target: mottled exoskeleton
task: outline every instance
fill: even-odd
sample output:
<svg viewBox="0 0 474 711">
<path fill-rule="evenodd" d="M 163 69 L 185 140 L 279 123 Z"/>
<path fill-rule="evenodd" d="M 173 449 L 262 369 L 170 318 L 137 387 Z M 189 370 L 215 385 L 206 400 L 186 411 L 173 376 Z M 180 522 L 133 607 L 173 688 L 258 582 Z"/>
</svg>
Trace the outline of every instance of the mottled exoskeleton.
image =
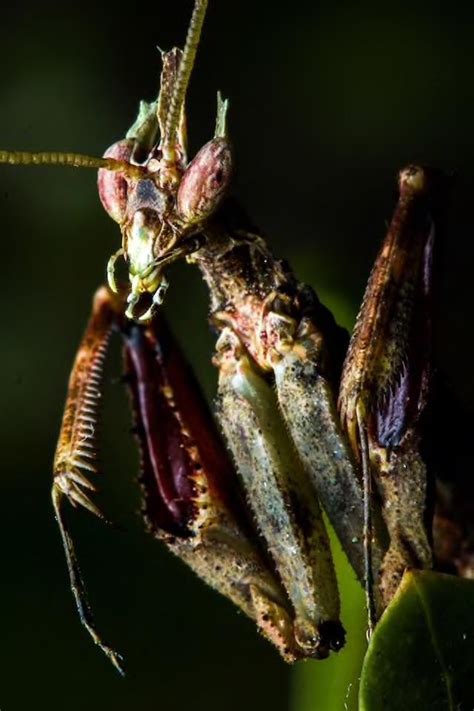
<svg viewBox="0 0 474 711">
<path fill-rule="evenodd" d="M 429 335 L 432 242 L 439 181 L 433 173 L 412 166 L 400 174 L 400 200 L 370 281 L 347 357 L 348 337 L 310 288 L 298 282 L 288 265 L 273 256 L 265 240 L 228 196 L 233 160 L 226 125 L 227 102 L 219 96 L 214 137 L 188 162 L 184 102 L 207 2 L 196 0 L 185 49 L 162 53 L 161 89 L 157 101 L 141 104 L 138 117 L 124 139 L 113 144 L 101 160 L 73 154 L 35 154 L 0 152 L 0 162 L 68 165 L 99 168 L 99 195 L 106 210 L 120 227 L 123 243 L 108 263 L 108 283 L 96 293 L 92 316 L 74 363 L 54 467 L 53 500 L 64 543 L 73 590 L 83 624 L 118 667 L 119 656 L 101 641 L 93 625 L 70 536 L 61 512 L 65 498 L 101 516 L 93 497 L 103 357 L 113 328 L 122 335 L 127 376 L 141 453 L 141 478 L 145 517 L 150 531 L 209 583 L 248 614 L 288 661 L 306 657 L 323 658 L 344 644 L 335 572 L 321 509 L 325 511 L 367 595 L 371 625 L 390 600 L 405 568 L 432 566 L 426 468 L 421 454 L 422 420 L 428 401 L 430 376 Z M 218 335 L 214 360 L 219 372 L 217 414 L 231 457 L 227 453 L 190 370 L 159 311 L 167 286 L 166 267 L 181 257 L 199 268 L 210 292 L 210 320 Z M 123 259 L 128 271 L 128 284 L 117 283 L 116 260 Z"/>
<path fill-rule="evenodd" d="M 341 420 L 369 487 L 372 481 L 380 498 L 382 514 L 389 534 L 389 545 L 378 573 L 382 608 L 386 606 L 395 592 L 406 568 L 430 568 L 433 563 L 431 544 L 431 521 L 433 502 L 433 486 L 424 451 L 431 407 L 432 377 L 431 341 L 432 337 L 433 261 L 435 231 L 442 222 L 441 207 L 447 179 L 437 171 L 411 166 L 401 172 L 399 178 L 399 200 L 387 236 L 373 268 L 345 362 L 339 397 Z"/>
</svg>

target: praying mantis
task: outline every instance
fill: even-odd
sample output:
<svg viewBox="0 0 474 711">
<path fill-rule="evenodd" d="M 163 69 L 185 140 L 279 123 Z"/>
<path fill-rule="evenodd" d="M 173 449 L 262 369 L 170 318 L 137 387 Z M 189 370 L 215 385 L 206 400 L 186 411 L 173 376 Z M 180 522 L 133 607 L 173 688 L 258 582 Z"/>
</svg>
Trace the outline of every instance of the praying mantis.
<svg viewBox="0 0 474 711">
<path fill-rule="evenodd" d="M 252 602 L 253 607 L 251 611 L 256 618 L 258 624 L 272 641 L 276 643 L 283 655 L 291 659 L 307 656 L 325 656 L 331 647 L 337 649 L 342 644 L 343 638 L 343 633 L 337 619 L 338 615 L 336 598 L 334 593 L 335 585 L 331 570 L 331 565 L 327 555 L 320 551 L 324 551 L 326 543 L 318 548 L 318 554 L 323 562 L 323 569 L 314 574 L 316 564 L 312 560 L 309 564 L 306 559 L 299 560 L 295 568 L 290 566 L 288 560 L 283 560 L 285 556 L 284 552 L 272 552 L 272 545 L 277 542 L 278 536 L 270 532 L 270 524 L 266 518 L 266 509 L 268 501 L 263 500 L 259 492 L 248 494 L 252 484 L 252 477 L 254 476 L 255 466 L 249 467 L 249 473 L 243 474 L 246 468 L 245 461 L 245 454 L 243 457 L 237 450 L 239 446 L 235 443 L 245 439 L 241 432 L 238 436 L 234 430 L 242 424 L 238 421 L 235 421 L 235 412 L 239 421 L 242 416 L 242 410 L 250 404 L 254 395 L 248 395 L 235 388 L 229 392 L 228 384 L 225 381 L 221 388 L 221 419 L 229 441 L 234 443 L 233 450 L 234 458 L 237 462 L 237 467 L 244 482 L 244 488 L 247 493 L 250 506 L 251 514 L 250 518 L 257 521 L 257 527 L 262 533 L 271 556 L 274 560 L 272 564 L 267 571 L 264 565 L 266 576 L 270 572 L 271 585 L 276 585 L 273 589 L 272 595 L 265 599 L 265 605 L 263 605 L 259 596 L 253 593 Z M 365 385 L 364 377 L 361 375 L 364 371 L 364 363 L 360 363 L 358 358 L 359 350 L 364 350 L 365 346 L 362 348 L 356 344 L 352 348 L 351 352 L 352 360 L 356 362 L 357 373 L 354 377 L 353 367 L 350 359 L 342 381 L 346 386 L 346 393 L 347 397 L 342 396 L 341 405 L 341 409 L 343 414 L 342 423 L 342 429 L 336 418 L 335 410 L 331 409 L 336 400 L 335 396 L 331 395 L 328 400 L 323 398 L 327 408 L 330 412 L 330 416 L 323 429 L 322 433 L 318 432 L 318 436 L 327 432 L 330 427 L 334 427 L 336 433 L 334 436 L 338 447 L 342 448 L 343 454 L 338 455 L 343 459 L 354 460 L 351 464 L 347 464 L 345 473 L 346 477 L 343 481 L 345 493 L 349 489 L 350 492 L 347 498 L 351 505 L 359 509 L 356 518 L 356 524 L 351 523 L 346 526 L 350 531 L 350 536 L 347 532 L 338 531 L 341 538 L 346 537 L 345 544 L 345 548 L 349 551 L 356 549 L 355 557 L 352 562 L 355 568 L 359 567 L 359 575 L 361 579 L 370 578 L 374 573 L 373 569 L 374 565 L 380 565 L 380 561 L 389 549 L 389 543 L 385 542 L 379 544 L 379 538 L 375 534 L 371 532 L 374 522 L 370 521 L 370 512 L 364 511 L 364 502 L 370 501 L 370 472 L 367 471 L 367 464 L 370 452 L 363 450 L 368 448 L 370 443 L 366 442 L 362 439 L 361 433 L 364 432 L 366 437 L 368 433 L 363 428 L 363 421 L 365 416 L 364 409 L 371 407 L 368 396 L 373 390 Z M 311 395 L 311 387 L 306 382 L 300 383 L 302 392 L 298 391 L 298 397 L 294 397 L 294 383 L 285 384 L 285 366 L 280 365 L 280 360 L 275 367 L 274 361 L 281 357 L 284 363 L 286 357 L 284 353 L 291 353 L 290 341 L 295 340 L 295 334 L 291 332 L 295 325 L 295 319 L 292 311 L 293 307 L 289 302 L 285 304 L 285 298 L 289 296 L 287 292 L 293 289 L 298 292 L 299 287 L 293 285 L 292 277 L 283 272 L 277 276 L 283 286 L 283 290 L 281 295 L 277 289 L 269 289 L 266 285 L 258 288 L 264 293 L 264 297 L 258 305 L 259 315 L 258 333 L 261 333 L 262 329 L 267 333 L 267 338 L 277 340 L 276 353 L 260 353 L 263 347 L 261 343 L 254 344 L 252 338 L 247 338 L 242 327 L 235 323 L 235 318 L 227 313 L 222 316 L 221 311 L 227 311 L 221 308 L 221 302 L 218 308 L 213 308 L 213 325 L 221 334 L 221 338 L 218 353 L 217 361 L 222 373 L 224 373 L 228 364 L 228 351 L 232 352 L 232 358 L 238 362 L 240 370 L 249 368 L 245 360 L 250 355 L 257 366 L 256 372 L 252 371 L 251 365 L 246 383 L 242 387 L 247 390 L 255 385 L 256 390 L 261 386 L 265 392 L 268 388 L 268 374 L 271 368 L 276 383 L 281 382 L 281 392 L 283 393 L 285 387 L 289 389 L 286 396 L 282 396 L 280 403 L 280 407 L 284 410 L 284 402 L 288 408 L 292 404 L 300 411 L 307 395 Z M 163 300 L 166 283 L 162 274 L 154 274 L 153 270 L 156 266 L 152 266 L 152 260 L 147 257 L 143 266 L 145 269 L 140 268 L 135 270 L 135 278 L 140 271 L 140 279 L 135 281 L 135 286 L 132 285 L 132 290 L 124 297 L 127 298 L 131 293 L 133 297 L 123 309 L 120 305 L 116 305 L 112 296 L 109 295 L 105 298 L 111 300 L 106 310 L 110 308 L 110 315 L 109 317 L 124 334 L 126 344 L 131 354 L 131 358 L 136 355 L 145 359 L 149 357 L 146 353 L 147 345 L 143 343 L 140 345 L 133 335 L 133 332 L 130 336 L 128 325 L 122 323 L 122 319 L 118 312 L 128 310 L 128 320 L 133 322 L 135 318 L 145 315 L 144 322 L 159 318 L 149 310 L 150 306 L 147 303 L 147 308 L 137 316 L 135 308 L 139 303 L 140 294 L 145 291 L 151 286 L 149 293 L 154 297 L 156 296 L 156 304 Z M 418 251 L 423 252 L 431 237 L 431 209 L 424 204 L 425 200 L 425 190 L 428 190 L 428 185 L 431 181 L 431 175 L 426 177 L 424 172 L 418 169 L 410 169 L 401 175 L 401 192 L 407 191 L 407 199 L 409 203 L 412 200 L 418 204 L 418 193 L 422 195 L 423 209 L 426 209 L 426 220 L 429 227 L 423 236 L 423 246 L 418 245 Z M 294 620 L 291 620 L 292 615 L 294 617 L 297 607 L 300 603 L 300 591 L 305 585 L 298 583 L 297 588 L 290 595 L 291 582 L 303 568 L 314 571 L 311 576 L 321 584 L 323 588 L 327 585 L 326 600 L 323 604 L 318 607 L 319 603 L 317 600 L 315 604 L 315 590 L 317 586 L 313 583 L 308 585 L 309 594 L 307 598 L 311 601 L 304 600 L 299 615 L 296 616 L 297 622 L 297 631 L 295 632 Z M 306 473 L 295 473 L 296 478 L 290 487 L 293 493 L 296 492 L 296 498 L 303 498 L 305 504 L 308 500 L 312 502 L 309 507 L 311 511 L 315 512 L 314 517 L 316 522 L 310 536 L 321 539 L 324 535 L 323 530 L 320 526 L 319 511 L 314 491 L 308 488 Z M 128 188 L 114 186 L 110 187 L 109 184 L 115 180 L 115 175 L 121 175 L 119 170 L 116 174 L 109 171 L 106 173 L 102 173 L 102 194 L 105 202 L 109 208 L 109 212 L 116 213 L 115 216 L 122 220 L 122 216 L 120 213 L 121 207 L 118 203 L 116 192 L 124 190 L 128 193 Z M 181 198 L 177 198 L 181 205 L 179 212 L 181 219 L 185 218 L 189 220 L 189 224 L 194 224 L 201 223 L 203 219 L 208 217 L 205 210 L 202 218 L 198 209 L 199 216 L 199 220 L 193 202 L 194 193 L 189 187 L 186 191 L 184 188 L 181 194 Z M 311 423 L 307 422 L 296 425 L 292 431 L 292 437 L 294 441 L 290 446 L 296 445 L 301 459 L 303 457 L 302 453 L 305 447 L 305 442 L 310 441 L 311 435 Z M 428 567 L 431 563 L 429 546 L 424 538 L 426 533 L 420 523 L 420 527 L 414 536 L 418 544 L 421 538 L 421 542 L 416 557 L 416 562 L 410 561 L 411 564 L 420 564 Z M 325 310 L 321 310 L 324 326 L 321 332 L 323 333 L 322 340 L 326 342 L 325 328 L 330 334 L 328 340 L 343 341 L 344 339 L 343 335 L 331 321 Z M 340 354 L 327 356 L 328 361 L 332 361 L 328 366 L 330 375 L 326 378 L 327 382 L 323 382 L 324 388 L 329 385 L 333 388 L 332 380 L 338 380 L 337 370 L 342 366 L 342 358 Z M 190 252 L 186 255 L 184 252 L 181 256 L 186 256 L 191 260 L 199 259 L 199 251 L 206 247 L 195 234 L 190 234 L 190 241 L 186 244 L 185 251 L 189 248 Z M 218 110 L 218 119 L 216 128 L 215 141 L 226 141 L 225 118 L 225 103 L 221 100 Z M 247 423 L 244 434 L 247 433 L 250 438 L 253 431 L 258 431 L 258 427 L 254 423 L 252 426 L 252 417 L 259 406 L 258 402 L 264 401 L 265 397 L 270 403 L 273 396 L 270 392 L 260 398 L 257 397 L 257 403 L 255 407 L 251 407 L 251 412 L 243 416 L 247 418 Z M 56 502 L 59 507 L 58 494 L 69 495 L 71 491 L 71 481 L 63 482 L 62 478 L 68 473 L 60 469 L 56 474 Z M 336 504 L 336 508 L 341 506 L 342 497 L 331 499 L 331 498 L 324 500 L 324 494 L 328 492 L 327 482 L 321 485 L 319 490 L 315 484 L 314 488 L 322 502 L 324 507 L 329 512 L 331 505 L 331 501 Z M 303 303 L 301 315 L 302 319 L 307 318 L 305 309 L 307 309 L 309 314 L 314 310 L 319 310 L 318 302 L 312 302 L 313 297 L 308 291 L 308 294 L 302 292 L 301 297 L 298 297 Z M 145 113 L 138 121 L 136 125 L 136 131 L 142 131 L 144 138 L 143 145 L 146 145 L 150 138 L 147 134 L 147 127 L 151 120 L 152 122 L 150 110 L 145 109 Z M 170 111 L 169 104 L 172 104 L 172 100 L 166 93 L 161 95 L 163 104 L 166 106 L 162 111 L 161 118 L 160 133 L 166 135 L 166 124 L 168 120 L 168 113 L 165 109 Z M 165 158 L 168 163 L 167 168 L 170 172 L 162 186 L 174 184 L 175 185 L 180 182 L 173 173 L 173 161 L 176 161 L 176 156 L 171 155 Z M 208 269 L 205 264 L 203 268 L 206 274 L 206 278 L 208 282 L 212 282 L 213 274 L 215 282 L 225 281 L 223 276 L 220 272 L 217 279 L 215 276 L 217 273 L 214 265 L 220 260 L 214 260 Z M 142 255 L 140 251 L 140 247 L 133 246 L 131 252 L 126 250 L 125 254 L 130 262 L 142 264 Z M 122 175 L 131 180 L 139 180 L 143 178 L 141 169 L 128 169 L 123 165 Z M 296 340 L 298 341 L 296 351 L 290 358 L 302 357 L 305 361 L 308 355 L 306 351 L 309 347 L 306 343 L 302 343 L 298 340 L 299 336 Z M 170 84 L 175 85 L 179 78 L 179 70 L 169 68 L 164 70 L 164 77 L 171 76 Z M 285 496 L 279 498 L 283 502 L 281 505 L 287 512 L 294 513 L 299 506 L 301 508 L 301 501 L 293 501 L 290 506 L 284 502 Z M 268 611 L 268 598 L 274 603 L 276 598 L 279 602 L 284 601 L 280 606 L 285 614 L 281 614 L 280 610 L 275 616 L 275 610 Z M 380 540 L 387 537 L 387 532 L 381 530 L 388 525 L 375 517 L 375 529 L 377 534 L 378 527 L 381 529 L 380 536 Z M 223 173 L 224 179 L 224 183 L 227 183 L 227 156 L 225 159 L 219 158 L 219 168 Z M 177 61 L 178 54 L 169 53 L 164 55 L 165 67 L 167 61 L 170 65 L 174 62 L 176 65 L 180 62 Z M 213 296 L 215 301 L 220 302 L 216 295 L 218 292 L 218 288 L 217 284 L 211 284 L 211 296 Z M 302 329 L 303 336 L 311 341 L 313 335 L 311 331 L 311 325 L 306 333 L 303 327 L 307 324 L 303 324 Z M 421 491 L 421 501 L 418 503 L 419 509 L 425 511 L 425 500 L 423 491 Z M 151 337 L 147 329 L 152 327 L 145 326 L 137 327 L 145 330 L 138 330 L 137 333 L 146 333 L 146 338 Z M 369 608 L 374 607 L 377 603 L 370 597 L 374 597 L 368 589 Z M 419 270 L 421 257 L 418 253 L 418 257 L 413 260 L 415 270 Z M 303 468 L 314 471 L 317 468 L 313 461 L 309 465 L 307 461 Z M 135 238 L 131 232 L 128 238 L 131 244 L 142 239 L 139 235 Z M 228 339 L 237 333 L 239 336 L 239 344 L 229 342 Z M 242 231 L 252 234 L 251 230 L 245 229 L 238 225 L 237 230 L 242 240 Z M 270 413 L 262 412 L 256 416 L 258 420 L 265 420 Z M 117 661 L 117 658 L 111 650 L 104 644 L 105 651 L 110 654 L 113 661 Z M 295 420 L 299 412 L 295 412 L 287 415 L 285 420 Z M 134 407 L 138 413 L 138 417 L 143 419 L 144 415 L 143 410 L 140 409 L 140 405 Z M 386 583 L 387 593 L 384 593 L 389 597 L 394 593 L 389 583 Z M 273 431 L 282 426 L 279 422 L 270 424 L 270 430 Z M 338 529 L 337 514 L 333 514 L 332 520 L 336 530 Z M 12 154 L 6 155 L 5 153 L 4 157 L 7 162 L 13 162 L 17 159 L 12 158 Z M 265 251 L 266 248 L 262 247 L 263 262 L 270 260 Z M 243 345 L 245 352 L 237 357 L 235 351 Z M 317 413 L 313 411 L 309 419 L 312 422 L 318 420 Z M 73 572 L 73 588 L 75 584 L 76 592 L 78 588 L 77 578 L 74 578 L 74 567 L 72 564 Z M 223 301 L 230 302 L 239 300 L 229 297 L 227 293 L 225 299 L 219 298 Z M 367 551 L 375 555 L 376 564 L 374 564 L 372 559 L 368 559 Z M 151 275 L 153 278 L 148 286 L 144 286 L 143 279 L 148 279 Z M 104 292 L 100 292 L 98 309 L 106 307 L 100 306 L 101 301 L 104 297 Z M 192 184 L 195 179 L 192 174 L 188 174 L 187 181 Z M 364 535 L 367 543 L 369 537 L 371 538 L 370 545 L 365 546 L 365 552 L 363 545 Z M 113 284 L 113 263 L 111 263 L 110 272 L 112 286 Z M 288 615 L 288 602 L 287 597 L 290 597 L 291 605 L 290 615 Z M 163 156 L 159 157 L 153 155 L 151 160 L 159 162 Z M 251 314 L 245 313 L 245 317 L 251 321 L 255 317 Z M 365 456 L 365 475 L 362 468 L 358 462 L 363 462 Z M 179 180 L 182 178 L 183 167 L 179 165 Z M 261 273 L 261 269 L 255 267 L 253 279 L 255 279 L 255 274 Z M 362 392 L 363 395 L 362 400 L 362 405 L 359 407 L 358 399 Z M 413 283 L 418 284 L 418 276 L 413 274 Z M 266 376 L 254 382 L 252 378 L 260 377 L 263 372 Z M 281 432 L 281 438 L 288 436 L 284 428 Z M 326 622 L 332 623 L 328 628 L 320 627 Z M 87 441 L 88 435 L 82 431 L 81 436 Z M 90 399 L 95 397 L 94 393 L 94 387 L 90 392 Z M 370 613 L 373 619 L 376 615 L 376 611 L 372 609 Z M 235 373 L 231 371 L 231 373 L 228 377 L 235 380 Z M 330 462 L 324 460 L 324 467 L 330 467 Z M 221 232 L 216 236 L 216 240 L 221 239 L 222 229 L 220 227 Z M 334 346 L 334 352 L 341 350 L 341 346 Z M 147 225 L 141 224 L 136 228 L 142 230 Z M 179 148 L 183 145 L 184 139 L 180 137 Z M 144 208 L 139 208 L 138 211 L 145 209 L 151 209 L 149 204 Z M 230 220 L 231 224 L 234 219 L 238 221 L 238 217 L 234 218 L 231 214 Z M 76 503 L 84 503 L 85 499 L 80 500 L 76 498 Z M 149 170 L 150 173 L 156 173 L 160 170 L 158 165 L 158 170 Z M 301 522 L 294 530 L 298 529 L 298 534 L 301 529 Z M 70 162 L 74 164 L 80 162 L 73 158 Z M 421 486 L 423 486 L 424 474 L 421 474 Z M 68 534 L 66 531 L 65 536 L 66 544 L 68 543 Z M 302 546 L 296 545 L 296 549 L 301 552 Z M 230 274 L 234 282 L 235 270 Z M 364 319 L 369 318 L 364 314 L 361 321 L 365 323 Z M 322 633 L 322 629 L 329 629 L 328 633 Z M 359 374 L 362 380 L 362 385 L 358 382 Z M 66 547 L 71 557 L 71 549 L 66 545 Z M 321 336 L 315 335 L 315 343 Z M 290 369 L 296 366 L 292 360 Z M 315 367 L 319 374 L 319 362 Z M 339 523 L 343 520 L 344 516 L 339 516 Z M 324 611 L 322 615 L 318 608 L 322 607 Z M 90 416 L 95 418 L 95 413 L 91 411 Z M 403 565 L 408 565 L 407 560 L 403 560 Z M 313 361 L 313 365 L 317 362 L 316 355 Z M 262 483 L 270 484 L 264 478 Z M 243 312 L 238 309 L 233 309 L 241 314 Z M 206 573 L 202 576 L 209 578 L 209 574 Z M 239 285 L 239 293 L 242 293 L 241 285 Z M 155 338 L 159 341 L 160 339 L 159 333 Z M 356 405 L 352 405 L 354 397 L 356 401 Z M 270 409 L 275 409 L 276 405 L 274 403 Z M 346 435 L 338 429 L 346 430 Z M 356 488 L 356 491 L 351 491 L 351 486 Z M 151 266 L 151 272 L 145 272 Z M 131 135 L 132 141 L 137 136 Z M 268 318 L 269 326 L 264 320 Z M 281 587 L 281 580 L 283 580 L 283 590 Z M 333 368 L 336 374 L 330 373 Z M 307 361 L 311 364 L 311 356 Z M 403 361 L 404 367 L 406 362 L 406 357 Z M 403 262 L 403 267 L 402 272 L 406 268 Z M 289 288 L 285 279 L 291 285 Z M 92 382 L 95 388 L 94 378 L 93 377 Z M 81 413 L 87 417 L 87 412 Z M 69 488 L 69 493 L 63 490 Z M 91 625 L 86 618 L 86 624 Z M 298 445 L 297 439 L 302 440 Z M 257 455 L 251 454 L 252 459 Z M 257 326 L 253 329 L 257 333 Z M 75 474 L 79 478 L 80 472 Z M 79 600 L 79 607 L 83 604 Z M 85 617 L 84 610 L 82 610 L 83 617 Z M 278 306 L 273 305 L 275 300 Z M 78 406 L 72 403 L 73 408 Z M 400 552 L 395 550 L 394 555 Z M 189 556 L 186 552 L 183 557 Z M 273 569 L 276 566 L 276 575 Z M 313 612 L 308 612 L 310 607 Z M 438 181 L 437 177 L 432 181 Z M 155 279 L 161 279 L 160 283 Z M 236 400 L 239 404 L 237 408 L 236 404 Z M 335 445 L 331 445 L 333 451 Z M 87 487 L 83 479 L 82 483 Z M 324 610 L 327 606 L 330 610 Z M 375 452 L 374 457 L 379 455 Z M 208 155 L 204 157 L 209 160 Z M 258 239 L 256 244 L 260 245 Z M 257 444 L 251 446 L 256 448 Z M 200 2 L 196 6 L 201 6 Z M 366 340 L 371 340 L 368 336 Z M 134 371 L 135 375 L 139 371 Z M 391 447 L 394 442 L 390 442 Z M 274 562 L 279 559 L 279 563 Z M 398 572 L 394 584 L 396 583 Z M 95 637 L 98 642 L 99 637 Z M 232 289 L 235 285 L 231 284 Z M 364 330 L 362 327 L 359 332 Z M 314 380 L 315 375 L 311 376 Z M 317 565 L 321 564 L 318 560 Z M 307 298 L 307 304 L 304 303 Z M 249 308 L 251 312 L 253 307 Z M 132 329 L 136 327 L 129 326 Z M 351 528 L 354 524 L 354 530 Z M 424 337 L 428 339 L 428 335 Z M 279 487 L 275 487 L 280 491 Z M 217 555 L 215 551 L 213 555 Z M 330 401 L 331 405 L 327 404 Z M 288 468 L 285 464 L 285 469 Z M 431 185 L 429 189 L 431 192 Z M 59 462 L 61 458 L 59 455 Z"/>
</svg>

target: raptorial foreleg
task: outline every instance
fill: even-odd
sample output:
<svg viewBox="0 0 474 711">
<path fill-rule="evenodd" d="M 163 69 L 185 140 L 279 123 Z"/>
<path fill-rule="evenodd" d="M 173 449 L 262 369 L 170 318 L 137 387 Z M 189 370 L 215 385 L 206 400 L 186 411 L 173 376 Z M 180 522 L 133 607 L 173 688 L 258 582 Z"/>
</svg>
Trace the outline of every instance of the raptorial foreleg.
<svg viewBox="0 0 474 711">
<path fill-rule="evenodd" d="M 117 652 L 103 642 L 94 625 L 92 614 L 87 598 L 72 538 L 63 511 L 64 500 L 68 500 L 74 507 L 81 506 L 100 518 L 105 518 L 91 497 L 97 487 L 89 479 L 98 473 L 97 456 L 99 414 L 102 391 L 103 366 L 111 332 L 117 314 L 114 296 L 103 286 L 95 293 L 92 314 L 78 350 L 69 381 L 67 398 L 54 461 L 54 475 L 52 491 L 53 504 L 65 551 L 71 587 L 81 621 L 95 642 L 102 649 L 119 671 L 123 673 L 121 657 Z"/>
</svg>

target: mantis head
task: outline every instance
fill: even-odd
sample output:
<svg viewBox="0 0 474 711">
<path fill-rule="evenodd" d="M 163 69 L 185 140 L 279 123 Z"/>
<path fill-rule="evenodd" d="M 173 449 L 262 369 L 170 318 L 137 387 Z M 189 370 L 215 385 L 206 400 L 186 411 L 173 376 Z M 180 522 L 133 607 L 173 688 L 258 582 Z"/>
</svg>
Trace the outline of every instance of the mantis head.
<svg viewBox="0 0 474 711">
<path fill-rule="evenodd" d="M 158 100 L 151 103 L 141 102 L 138 116 L 125 138 L 113 144 L 103 156 L 121 163 L 122 170 L 111 171 L 107 168 L 100 169 L 98 179 L 99 194 L 105 210 L 121 226 L 122 246 L 109 260 L 108 271 L 109 286 L 116 292 L 115 264 L 118 258 L 122 256 L 128 266 L 129 284 L 127 317 L 148 322 L 157 306 L 161 304 L 168 284 L 165 275 L 165 267 L 178 258 L 188 256 L 202 245 L 202 230 L 217 208 L 228 187 L 232 170 L 231 148 L 226 135 L 227 102 L 218 95 L 217 119 L 214 137 L 202 147 L 190 163 L 187 159 L 186 131 L 184 101 L 205 10 L 205 3 L 196 2 L 184 50 L 175 49 L 162 53 L 163 65 Z"/>
</svg>

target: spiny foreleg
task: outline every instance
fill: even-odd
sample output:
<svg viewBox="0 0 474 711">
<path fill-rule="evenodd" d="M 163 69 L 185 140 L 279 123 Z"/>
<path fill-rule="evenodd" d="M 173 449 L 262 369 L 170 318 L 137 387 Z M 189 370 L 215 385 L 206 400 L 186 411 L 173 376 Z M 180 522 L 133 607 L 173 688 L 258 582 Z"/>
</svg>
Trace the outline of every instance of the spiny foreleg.
<svg viewBox="0 0 474 711">
<path fill-rule="evenodd" d="M 53 504 L 65 551 L 71 587 L 81 621 L 92 637 L 122 674 L 121 655 L 103 642 L 94 625 L 74 547 L 67 522 L 63 514 L 63 504 L 66 499 L 75 507 L 81 506 L 100 518 L 105 518 L 90 496 L 97 490 L 90 477 L 98 473 L 97 456 L 99 417 L 102 389 L 103 365 L 113 325 L 117 315 L 113 297 L 107 289 L 101 287 L 95 295 L 92 314 L 77 353 L 69 381 L 67 399 L 54 461 L 54 475 L 52 491 Z"/>
<path fill-rule="evenodd" d="M 218 431 L 192 372 L 161 314 L 146 326 L 130 322 L 124 324 L 122 332 L 126 365 L 126 380 L 129 386 L 135 419 L 135 430 L 141 453 L 140 479 L 144 498 L 144 515 L 150 532 L 188 565 L 208 584 L 231 600 L 256 622 L 261 631 L 278 649 L 284 660 L 291 662 L 305 655 L 305 650 L 298 645 L 294 631 L 294 612 L 282 587 L 260 546 L 260 540 L 248 515 L 237 478 Z"/>
</svg>

